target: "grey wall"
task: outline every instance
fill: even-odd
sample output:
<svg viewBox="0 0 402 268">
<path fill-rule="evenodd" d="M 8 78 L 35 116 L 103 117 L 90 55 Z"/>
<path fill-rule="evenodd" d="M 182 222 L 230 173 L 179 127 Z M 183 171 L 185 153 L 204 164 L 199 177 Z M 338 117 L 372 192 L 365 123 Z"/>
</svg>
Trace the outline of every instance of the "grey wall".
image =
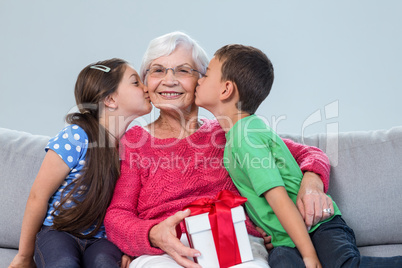
<svg viewBox="0 0 402 268">
<path fill-rule="evenodd" d="M 256 113 L 265 117 L 278 132 L 311 134 L 316 132 L 366 130 L 389 128 L 401 124 L 402 40 L 402 2 L 397 0 L 377 1 L 368 0 L 306 1 L 291 0 L 285 1 L 173 1 L 84 1 L 80 0 L 58 1 L 0 0 L 0 127 L 26 131 L 37 134 L 55 135 L 64 125 L 64 117 L 74 106 L 73 87 L 79 71 L 89 63 L 113 57 L 120 57 L 130 61 L 138 70 L 144 52 L 150 40 L 165 33 L 177 30 L 184 31 L 200 42 L 210 56 L 221 46 L 230 43 L 242 43 L 260 48 L 270 57 L 275 67 L 276 77 L 272 93 Z M 134 123 L 143 124 L 157 116 L 157 111 Z M 212 117 L 209 113 L 202 111 L 203 116 Z"/>
</svg>

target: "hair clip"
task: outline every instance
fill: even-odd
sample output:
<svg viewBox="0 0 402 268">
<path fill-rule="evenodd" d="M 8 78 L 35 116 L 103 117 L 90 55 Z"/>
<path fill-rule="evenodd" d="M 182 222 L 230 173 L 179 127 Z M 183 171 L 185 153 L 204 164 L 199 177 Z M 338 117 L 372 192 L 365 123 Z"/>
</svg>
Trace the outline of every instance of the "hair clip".
<svg viewBox="0 0 402 268">
<path fill-rule="evenodd" d="M 89 67 L 92 69 L 96 69 L 107 73 L 108 72 L 112 69 L 108 67 L 103 65 L 93 65 Z"/>
</svg>

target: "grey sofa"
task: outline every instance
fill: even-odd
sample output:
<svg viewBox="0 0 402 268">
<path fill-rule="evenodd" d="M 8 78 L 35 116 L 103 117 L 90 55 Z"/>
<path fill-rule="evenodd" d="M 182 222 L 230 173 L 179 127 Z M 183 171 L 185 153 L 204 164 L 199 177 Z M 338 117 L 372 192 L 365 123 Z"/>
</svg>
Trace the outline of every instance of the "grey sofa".
<svg viewBox="0 0 402 268">
<path fill-rule="evenodd" d="M 330 193 L 339 206 L 347 223 L 354 229 L 356 235 L 357 243 L 362 254 L 374 256 L 387 256 L 402 255 L 402 127 L 396 127 L 389 130 L 383 130 L 367 132 L 354 132 L 334 134 L 319 134 L 303 138 L 295 135 L 286 135 L 286 137 L 301 142 L 321 148 L 330 158 L 332 167 L 331 172 Z M 21 225 L 26 201 L 31 187 L 45 154 L 44 149 L 49 137 L 36 135 L 0 128 L 0 267 L 7 267 L 17 252 Z"/>
</svg>

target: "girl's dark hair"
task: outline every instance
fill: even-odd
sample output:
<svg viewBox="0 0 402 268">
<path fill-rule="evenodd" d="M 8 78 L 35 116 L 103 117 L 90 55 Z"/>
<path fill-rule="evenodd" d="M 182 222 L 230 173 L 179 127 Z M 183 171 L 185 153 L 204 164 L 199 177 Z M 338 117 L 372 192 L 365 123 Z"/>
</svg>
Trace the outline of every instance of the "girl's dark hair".
<svg viewBox="0 0 402 268">
<path fill-rule="evenodd" d="M 100 105 L 106 97 L 116 91 L 128 64 L 126 61 L 119 59 L 112 59 L 89 65 L 82 70 L 79 75 L 75 87 L 75 99 L 80 112 L 73 113 L 66 115 L 66 122 L 70 124 L 75 124 L 83 128 L 88 136 L 88 146 L 82 176 L 65 189 L 73 189 L 65 194 L 53 213 L 54 217 L 53 228 L 60 231 L 65 231 L 82 238 L 88 238 L 94 236 L 99 230 L 103 222 L 107 208 L 110 203 L 113 193 L 115 185 L 120 173 L 118 146 L 118 140 L 112 141 L 109 132 L 99 122 L 99 118 L 102 111 L 102 105 Z M 88 234 L 83 236 L 82 232 L 95 225 L 96 227 Z M 64 206 L 69 199 L 76 204 L 72 207 Z"/>
</svg>

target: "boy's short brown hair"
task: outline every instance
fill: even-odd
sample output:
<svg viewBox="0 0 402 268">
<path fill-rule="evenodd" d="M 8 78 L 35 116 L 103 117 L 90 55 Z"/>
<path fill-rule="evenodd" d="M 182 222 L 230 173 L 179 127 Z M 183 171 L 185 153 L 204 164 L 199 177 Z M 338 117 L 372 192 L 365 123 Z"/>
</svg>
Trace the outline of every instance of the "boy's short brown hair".
<svg viewBox="0 0 402 268">
<path fill-rule="evenodd" d="M 272 63 L 262 51 L 254 47 L 236 44 L 232 44 L 224 46 L 215 52 L 214 56 L 222 63 L 222 81 L 231 81 L 236 84 L 239 94 L 239 103 L 237 103 L 237 108 L 242 111 L 246 112 L 250 114 L 254 114 L 259 106 L 265 99 L 268 95 L 272 86 L 274 78 L 274 71 Z"/>
</svg>

